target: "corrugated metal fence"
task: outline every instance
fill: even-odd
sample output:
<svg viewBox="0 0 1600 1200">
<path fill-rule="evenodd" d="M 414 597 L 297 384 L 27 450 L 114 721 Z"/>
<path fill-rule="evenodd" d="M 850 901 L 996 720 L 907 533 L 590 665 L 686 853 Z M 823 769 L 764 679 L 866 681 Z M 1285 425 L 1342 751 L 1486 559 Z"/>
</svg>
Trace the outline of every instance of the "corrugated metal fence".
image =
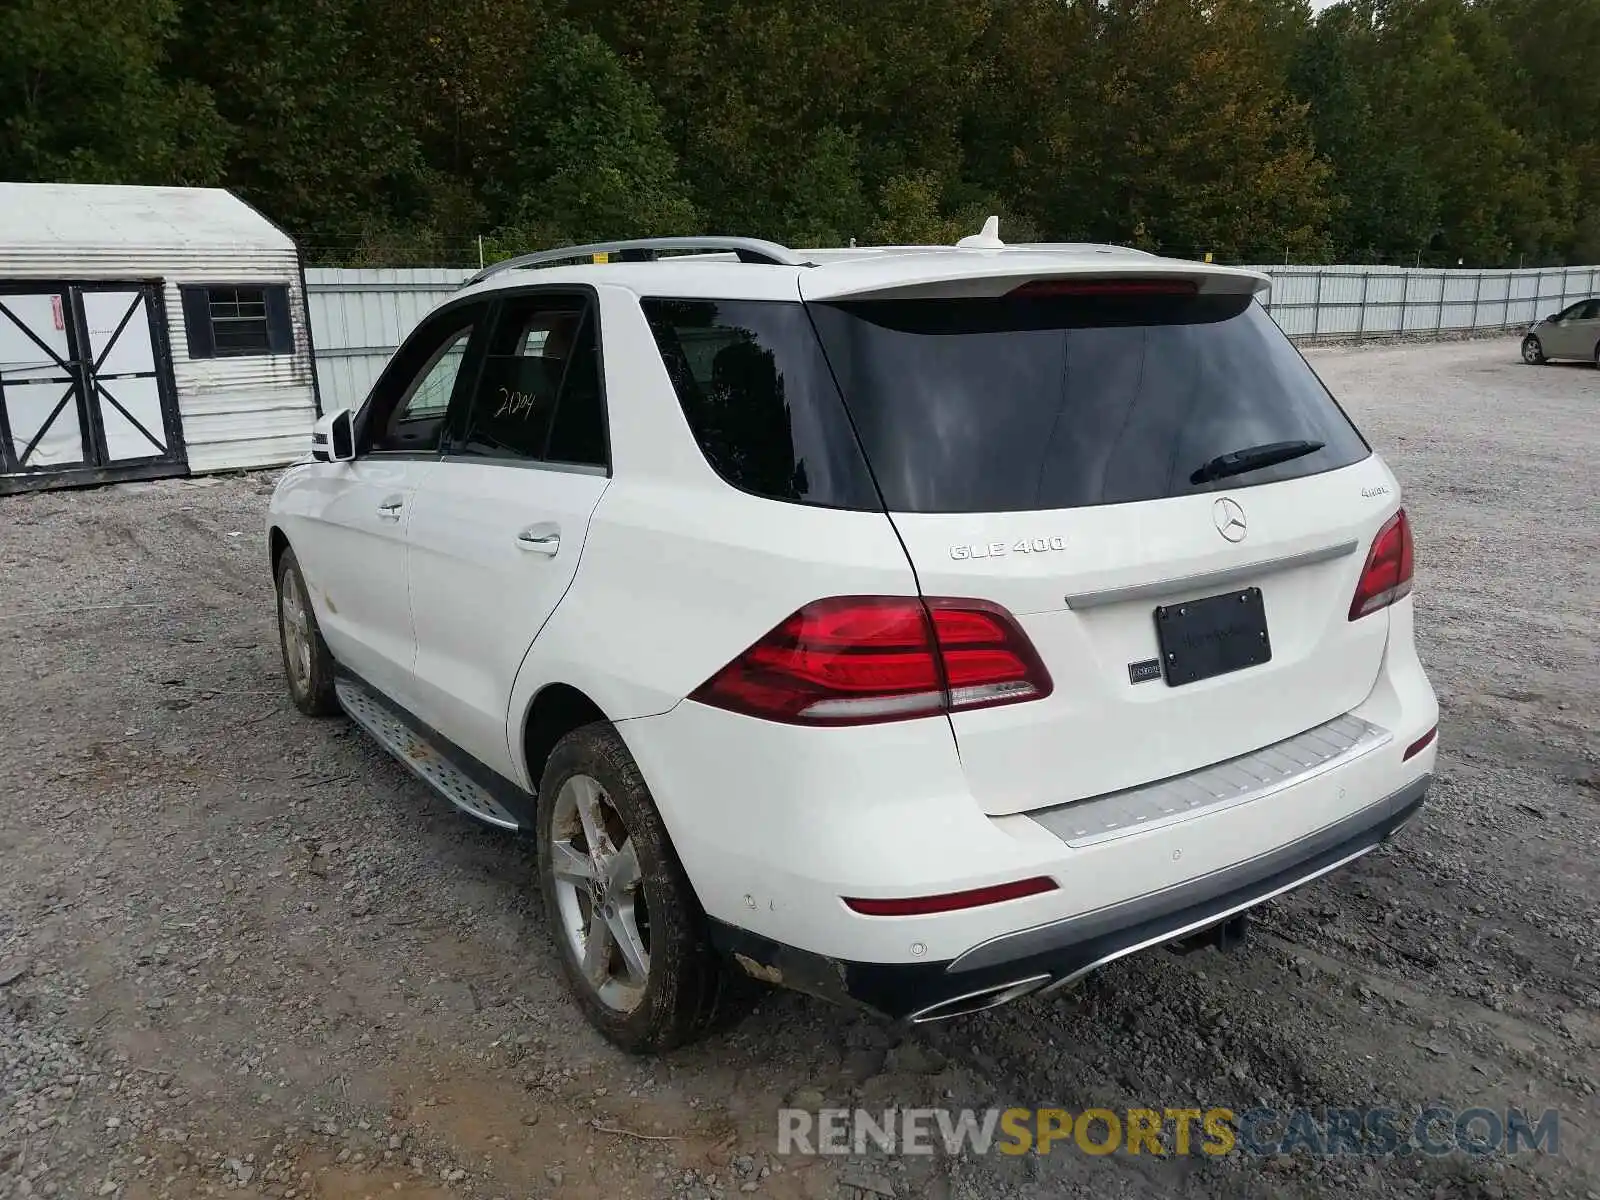
<svg viewBox="0 0 1600 1200">
<path fill-rule="evenodd" d="M 1600 266 L 1515 270 L 1446 270 L 1391 267 L 1278 265 L 1254 267 L 1273 278 L 1266 305 L 1284 332 L 1299 340 L 1429 334 L 1522 327 L 1581 298 L 1600 294 Z M 311 269 L 306 272 L 323 411 L 359 406 L 391 351 L 426 312 L 449 295 L 473 272 L 467 269 Z"/>
<path fill-rule="evenodd" d="M 384 269 L 313 268 L 305 272 L 322 410 L 327 413 L 343 407 L 358 408 L 393 350 L 429 310 L 452 294 L 474 271 L 466 269 L 414 268 Z"/>
<path fill-rule="evenodd" d="M 1267 307 L 1281 328 L 1295 339 L 1369 337 L 1520 328 L 1561 309 L 1573 301 L 1600 294 L 1600 266 L 1513 270 L 1452 270 L 1349 266 L 1261 266 L 1253 268 L 1273 277 Z"/>
</svg>

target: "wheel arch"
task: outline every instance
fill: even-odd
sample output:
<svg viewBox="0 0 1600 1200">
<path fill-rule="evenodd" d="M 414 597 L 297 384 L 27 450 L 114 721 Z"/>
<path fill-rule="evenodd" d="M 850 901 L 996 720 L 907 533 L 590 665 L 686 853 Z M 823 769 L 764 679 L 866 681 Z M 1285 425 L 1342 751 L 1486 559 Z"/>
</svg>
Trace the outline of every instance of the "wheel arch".
<svg viewBox="0 0 1600 1200">
<path fill-rule="evenodd" d="M 552 750 L 562 737 L 573 730 L 594 722 L 612 723 L 602 708 L 581 689 L 563 682 L 550 682 L 540 688 L 529 705 L 523 721 L 521 744 L 522 766 L 531 791 L 537 792 L 544 768 Z"/>
<path fill-rule="evenodd" d="M 280 561 L 284 553 L 289 547 L 288 538 L 276 524 L 269 527 L 268 536 L 269 559 L 273 579 L 276 580 Z"/>
</svg>

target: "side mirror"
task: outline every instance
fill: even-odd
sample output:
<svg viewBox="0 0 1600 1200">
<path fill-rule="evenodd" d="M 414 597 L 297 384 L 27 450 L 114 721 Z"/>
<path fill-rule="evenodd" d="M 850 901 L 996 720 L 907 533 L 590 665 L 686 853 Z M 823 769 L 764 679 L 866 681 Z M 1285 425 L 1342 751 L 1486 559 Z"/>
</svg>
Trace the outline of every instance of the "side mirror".
<svg viewBox="0 0 1600 1200">
<path fill-rule="evenodd" d="M 1561 314 L 1552 314 L 1543 318 L 1543 323 L 1558 323 Z"/>
<path fill-rule="evenodd" d="M 314 424 L 312 438 L 312 456 L 318 461 L 351 461 L 355 456 L 352 412 L 348 408 L 324 415 Z"/>
</svg>

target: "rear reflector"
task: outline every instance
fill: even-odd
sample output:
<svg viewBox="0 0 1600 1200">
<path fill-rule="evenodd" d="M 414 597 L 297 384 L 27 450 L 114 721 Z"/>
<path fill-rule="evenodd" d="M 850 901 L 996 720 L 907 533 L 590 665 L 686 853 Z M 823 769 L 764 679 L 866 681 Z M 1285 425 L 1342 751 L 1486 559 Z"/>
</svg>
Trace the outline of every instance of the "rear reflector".
<svg viewBox="0 0 1600 1200">
<path fill-rule="evenodd" d="M 1058 278 L 1031 281 L 1011 290 L 1007 296 L 1019 298 L 1063 296 L 1166 295 L 1196 295 L 1199 286 L 1194 280 L 1177 278 L 1137 279 L 1086 279 Z"/>
<path fill-rule="evenodd" d="M 1404 509 L 1400 509 L 1378 531 L 1357 586 L 1349 611 L 1348 619 L 1354 621 L 1390 605 L 1412 592 L 1414 551 L 1411 529 Z"/>
<path fill-rule="evenodd" d="M 822 599 L 799 609 L 693 692 L 690 699 L 731 711 L 790 724 L 845 725 L 898 720 L 1043 698 L 1054 686 L 1035 649 L 1007 611 L 985 600 L 869 596 Z"/>
<path fill-rule="evenodd" d="M 845 905 L 857 913 L 870 916 L 904 916 L 927 915 L 974 908 L 1032 896 L 1056 890 L 1058 885 L 1049 877 L 1035 877 L 1029 879 L 964 891 L 924 897 L 880 899 L 844 898 Z"/>
<path fill-rule="evenodd" d="M 1408 760 L 1432 744 L 1437 736 L 1437 725 L 1409 746 L 1404 752 L 1402 761 Z"/>
</svg>

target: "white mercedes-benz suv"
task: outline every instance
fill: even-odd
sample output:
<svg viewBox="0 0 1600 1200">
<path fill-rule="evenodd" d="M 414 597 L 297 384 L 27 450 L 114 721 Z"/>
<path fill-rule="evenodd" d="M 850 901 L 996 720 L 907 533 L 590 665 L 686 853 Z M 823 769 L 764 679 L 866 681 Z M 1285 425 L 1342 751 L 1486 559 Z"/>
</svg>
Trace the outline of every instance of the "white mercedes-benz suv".
<svg viewBox="0 0 1600 1200">
<path fill-rule="evenodd" d="M 745 238 L 661 239 L 569 248 L 489 267 L 428 315 L 398 348 L 361 408 L 319 420 L 310 457 L 284 472 L 269 508 L 268 535 L 288 686 L 306 714 L 346 713 L 451 802 L 478 819 L 533 836 L 552 936 L 576 997 L 598 1030 L 627 1050 L 656 1052 L 706 1033 L 760 980 L 917 1022 L 964 1014 L 1068 985 L 1098 966 L 1149 946 L 1231 944 L 1249 908 L 1345 864 L 1388 839 L 1423 804 L 1435 758 L 1436 700 L 1413 647 L 1412 536 L 1395 479 L 1255 298 L 1268 284 L 1260 274 L 1093 245 L 1003 246 L 991 226 L 955 246 L 799 251 Z"/>
</svg>

